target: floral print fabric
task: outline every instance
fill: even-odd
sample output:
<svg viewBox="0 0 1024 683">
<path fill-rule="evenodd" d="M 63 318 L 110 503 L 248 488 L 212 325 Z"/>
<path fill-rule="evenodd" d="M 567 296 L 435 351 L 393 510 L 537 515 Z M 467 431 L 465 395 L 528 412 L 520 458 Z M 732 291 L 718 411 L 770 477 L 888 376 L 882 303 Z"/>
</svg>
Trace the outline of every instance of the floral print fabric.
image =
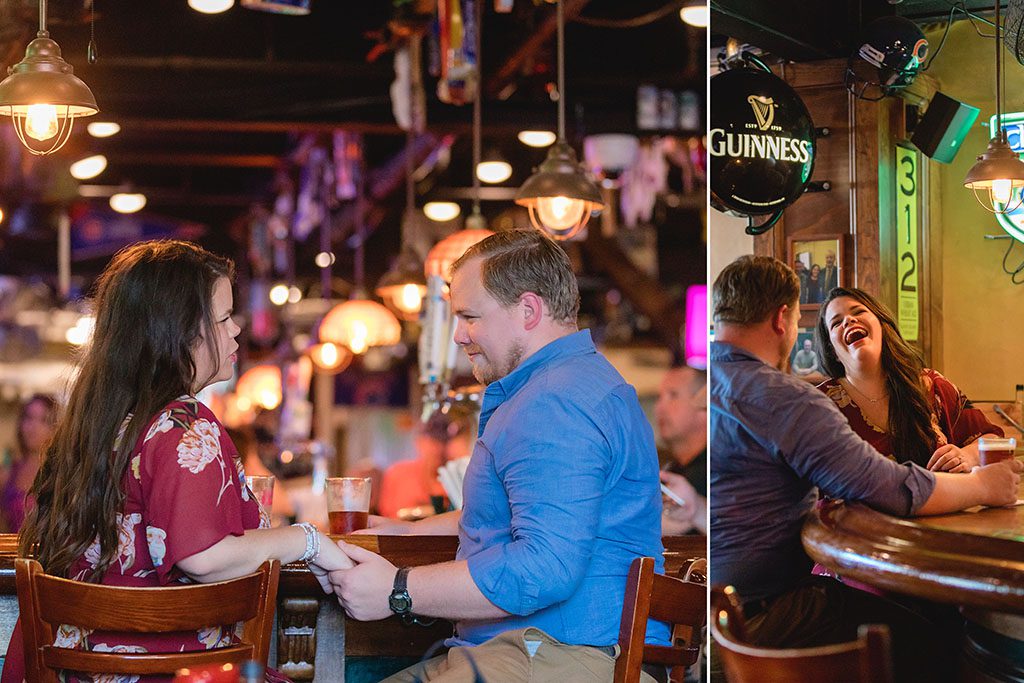
<svg viewBox="0 0 1024 683">
<path fill-rule="evenodd" d="M 931 424 L 935 437 L 933 450 L 949 442 L 961 448 L 967 446 L 984 434 L 1004 435 L 1002 429 L 989 421 L 980 410 L 973 408 L 965 395 L 951 382 L 935 370 L 926 368 L 923 372 L 923 379 L 932 404 Z M 896 460 L 890 434 L 867 420 L 860 408 L 838 380 L 828 379 L 817 387 L 829 396 L 848 420 L 853 431 L 870 444 L 880 453 L 891 459 Z"/>
<path fill-rule="evenodd" d="M 175 566 L 178 561 L 207 549 L 228 535 L 242 535 L 245 530 L 269 525 L 267 515 L 246 489 L 244 472 L 234 446 L 214 414 L 194 397 L 182 397 L 169 404 L 149 425 L 136 445 L 122 484 L 126 495 L 124 511 L 118 517 L 118 555 L 103 575 L 101 583 L 115 586 L 152 587 L 192 582 Z M 235 641 L 235 626 L 212 625 L 197 632 L 138 636 L 134 634 L 86 631 L 64 624 L 58 630 L 54 644 L 64 647 L 80 647 L 99 651 L 158 652 L 211 649 Z M 87 581 L 99 559 L 99 539 L 71 567 L 68 578 Z M 69 676 L 64 680 L 109 683 L 168 680 L 164 677 L 100 676 L 93 678 Z"/>
</svg>

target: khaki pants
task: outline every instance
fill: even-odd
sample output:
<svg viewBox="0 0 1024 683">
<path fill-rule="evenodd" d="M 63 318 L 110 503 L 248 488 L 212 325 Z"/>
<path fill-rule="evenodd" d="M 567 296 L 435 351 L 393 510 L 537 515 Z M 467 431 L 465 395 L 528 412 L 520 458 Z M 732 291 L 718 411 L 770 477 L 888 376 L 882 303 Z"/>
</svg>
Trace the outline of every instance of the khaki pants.
<svg viewBox="0 0 1024 683">
<path fill-rule="evenodd" d="M 476 647 L 453 647 L 447 653 L 410 667 L 386 679 L 383 683 L 414 683 L 420 681 L 442 683 L 475 683 L 474 663 L 482 680 L 491 683 L 529 682 L 534 683 L 609 683 L 613 678 L 615 659 L 593 647 L 565 645 L 538 629 L 530 627 L 503 633 Z M 654 679 L 646 673 L 641 673 L 641 683 L 653 683 Z"/>
</svg>

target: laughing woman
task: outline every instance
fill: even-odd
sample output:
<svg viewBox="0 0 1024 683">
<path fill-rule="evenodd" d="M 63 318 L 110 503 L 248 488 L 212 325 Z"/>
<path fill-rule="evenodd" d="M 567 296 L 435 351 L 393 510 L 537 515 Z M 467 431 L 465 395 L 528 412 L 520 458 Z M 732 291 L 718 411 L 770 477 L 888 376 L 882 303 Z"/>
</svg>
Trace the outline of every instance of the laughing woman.
<svg viewBox="0 0 1024 683">
<path fill-rule="evenodd" d="M 911 461 L 935 471 L 968 472 L 979 463 L 977 438 L 986 435 L 1003 436 L 1002 430 L 987 420 L 980 410 L 974 409 L 961 391 L 938 372 L 924 367 L 919 355 L 903 338 L 890 311 L 865 291 L 853 288 L 836 288 L 831 291 L 821 306 L 816 334 L 825 372 L 831 378 L 818 386 L 837 404 L 855 432 L 882 454 L 901 462 Z"/>
<path fill-rule="evenodd" d="M 195 397 L 202 388 L 231 377 L 239 329 L 232 316 L 232 263 L 186 242 L 162 241 L 137 244 L 118 253 L 96 283 L 94 337 L 85 354 L 70 399 L 31 491 L 38 503 L 21 531 L 20 552 L 34 555 L 48 574 L 116 586 L 153 587 L 231 579 L 254 571 L 269 558 L 286 563 L 305 559 L 322 578 L 326 570 L 352 566 L 336 545 L 309 525 L 267 529 L 266 514 L 248 490 L 236 450 L 215 415 Z M 233 626 L 153 636 L 84 631 L 72 626 L 59 627 L 55 645 L 72 648 L 160 652 L 207 649 L 234 642 Z M 24 665 L 17 636 L 9 648 L 2 681 L 17 681 Z"/>
</svg>

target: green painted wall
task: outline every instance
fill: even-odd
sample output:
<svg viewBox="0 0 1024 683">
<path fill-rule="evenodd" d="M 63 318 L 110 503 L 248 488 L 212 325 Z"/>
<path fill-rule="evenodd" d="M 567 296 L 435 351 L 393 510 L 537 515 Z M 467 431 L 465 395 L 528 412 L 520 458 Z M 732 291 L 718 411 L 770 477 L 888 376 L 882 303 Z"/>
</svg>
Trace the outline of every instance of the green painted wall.
<svg viewBox="0 0 1024 683">
<path fill-rule="evenodd" d="M 942 338 L 941 353 L 932 363 L 975 400 L 1013 399 L 1015 383 L 1024 383 L 1024 285 L 1013 285 L 1000 266 L 1009 241 L 984 239 L 985 234 L 1005 234 L 991 213 L 982 208 L 969 190 L 964 189 L 962 182 L 976 155 L 985 149 L 989 136 L 987 121 L 995 113 L 994 41 L 980 37 L 968 21 L 955 22 L 943 48 L 927 74 L 937 79 L 942 93 L 980 108 L 982 113 L 952 164 L 929 163 L 931 175 L 930 218 L 931 237 L 941 241 L 941 328 L 935 330 Z M 1024 68 L 1004 50 L 1005 84 L 1004 111 L 1024 111 Z M 1024 244 L 1017 243 L 1007 262 L 1012 269 L 1024 262 Z M 937 46 L 942 31 L 927 34 L 933 50 Z M 989 33 L 991 27 L 979 26 Z"/>
</svg>

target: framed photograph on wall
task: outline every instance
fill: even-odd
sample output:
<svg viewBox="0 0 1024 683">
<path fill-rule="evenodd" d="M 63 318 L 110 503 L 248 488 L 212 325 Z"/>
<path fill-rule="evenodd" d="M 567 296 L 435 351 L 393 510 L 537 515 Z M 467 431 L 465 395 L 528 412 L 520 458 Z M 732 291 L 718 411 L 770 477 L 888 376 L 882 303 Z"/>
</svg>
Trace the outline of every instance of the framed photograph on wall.
<svg viewBox="0 0 1024 683">
<path fill-rule="evenodd" d="M 841 236 L 812 237 L 789 237 L 788 242 L 788 263 L 798 275 L 801 287 L 800 302 L 802 310 L 816 310 L 832 288 L 844 285 L 842 240 Z"/>
</svg>

